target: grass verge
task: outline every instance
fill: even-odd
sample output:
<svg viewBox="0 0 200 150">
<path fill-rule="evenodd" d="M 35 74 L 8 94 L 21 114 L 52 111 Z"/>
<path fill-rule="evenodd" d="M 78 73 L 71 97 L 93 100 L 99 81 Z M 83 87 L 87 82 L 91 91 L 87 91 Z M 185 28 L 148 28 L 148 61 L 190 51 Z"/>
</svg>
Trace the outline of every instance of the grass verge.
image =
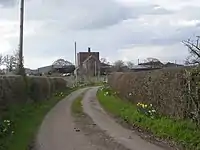
<svg viewBox="0 0 200 150">
<path fill-rule="evenodd" d="M 75 99 L 72 104 L 71 109 L 73 114 L 78 116 L 83 115 L 83 110 L 81 101 L 82 101 L 84 93 L 82 94 Z"/>
<path fill-rule="evenodd" d="M 24 150 L 31 149 L 30 144 L 34 138 L 36 133 L 46 114 L 54 105 L 66 96 L 76 89 L 69 89 L 69 88 L 64 91 L 58 93 L 53 96 L 48 100 L 40 102 L 35 103 L 31 103 L 19 106 L 13 106 L 9 108 L 8 109 L 6 113 L 6 118 L 9 118 L 14 124 L 12 131 L 13 129 L 13 135 L 7 136 L 0 141 L 0 150 Z"/>
<path fill-rule="evenodd" d="M 133 125 L 139 127 L 145 131 L 148 131 L 157 137 L 164 139 L 165 139 L 176 142 L 177 144 L 181 145 L 182 149 L 191 150 L 200 150 L 200 128 L 196 126 L 196 125 L 189 121 L 179 120 L 173 120 L 169 118 L 165 117 L 162 117 L 153 119 L 148 117 L 143 114 L 142 114 L 137 111 L 137 107 L 133 105 L 133 104 L 126 101 L 124 101 L 117 97 L 112 95 L 105 95 L 105 91 L 101 90 L 99 90 L 97 94 L 98 99 L 103 108 L 113 115 L 122 119 L 128 123 L 128 124 Z"/>
</svg>

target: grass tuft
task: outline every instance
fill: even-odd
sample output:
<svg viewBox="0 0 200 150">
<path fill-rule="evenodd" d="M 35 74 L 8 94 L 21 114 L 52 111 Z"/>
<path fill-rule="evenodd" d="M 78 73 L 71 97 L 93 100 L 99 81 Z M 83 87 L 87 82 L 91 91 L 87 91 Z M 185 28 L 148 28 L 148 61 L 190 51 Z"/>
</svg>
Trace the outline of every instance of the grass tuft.
<svg viewBox="0 0 200 150">
<path fill-rule="evenodd" d="M 81 100 L 82 102 L 83 96 L 85 94 L 82 94 L 76 98 L 73 102 L 71 108 L 73 114 L 78 116 L 83 115 L 83 110 Z"/>
</svg>

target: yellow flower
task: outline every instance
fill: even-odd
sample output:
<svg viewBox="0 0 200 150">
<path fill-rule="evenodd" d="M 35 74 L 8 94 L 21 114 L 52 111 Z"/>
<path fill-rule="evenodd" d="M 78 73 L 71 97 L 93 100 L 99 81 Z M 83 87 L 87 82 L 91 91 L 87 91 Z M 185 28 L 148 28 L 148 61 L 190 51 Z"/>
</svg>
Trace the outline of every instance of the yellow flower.
<svg viewBox="0 0 200 150">
<path fill-rule="evenodd" d="M 144 105 L 145 109 L 147 106 L 148 105 Z"/>
</svg>

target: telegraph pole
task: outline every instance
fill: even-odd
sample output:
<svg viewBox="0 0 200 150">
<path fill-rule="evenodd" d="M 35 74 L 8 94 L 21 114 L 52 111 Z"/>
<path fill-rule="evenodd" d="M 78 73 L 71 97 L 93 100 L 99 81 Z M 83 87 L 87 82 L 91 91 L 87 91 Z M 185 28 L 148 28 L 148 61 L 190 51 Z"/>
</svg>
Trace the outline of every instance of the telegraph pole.
<svg viewBox="0 0 200 150">
<path fill-rule="evenodd" d="M 77 64 L 77 60 L 76 55 L 77 51 L 76 46 L 76 41 L 74 47 L 75 45 L 75 67 Z"/>
<path fill-rule="evenodd" d="M 24 0 L 21 0 L 20 5 L 20 32 L 19 47 L 19 74 L 22 75 L 24 74 L 23 61 L 23 34 L 24 20 Z"/>
<path fill-rule="evenodd" d="M 78 70 L 77 66 L 78 68 L 77 64 L 77 60 L 76 55 L 77 55 L 77 51 L 76 40 L 74 44 L 75 48 L 74 46 L 75 58 L 75 82 L 77 85 L 78 74 L 77 70 L 78 72 L 77 68 Z"/>
<path fill-rule="evenodd" d="M 95 66 L 94 70 L 95 76 L 96 78 L 97 68 L 97 64 L 95 59 L 95 63 L 94 66 L 95 64 L 94 68 Z"/>
</svg>

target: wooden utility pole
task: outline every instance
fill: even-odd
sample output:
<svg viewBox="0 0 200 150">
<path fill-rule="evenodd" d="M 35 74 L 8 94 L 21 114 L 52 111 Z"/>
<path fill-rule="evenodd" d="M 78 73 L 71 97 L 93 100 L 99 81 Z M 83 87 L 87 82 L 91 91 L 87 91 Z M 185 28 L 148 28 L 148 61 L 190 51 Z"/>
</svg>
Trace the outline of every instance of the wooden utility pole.
<svg viewBox="0 0 200 150">
<path fill-rule="evenodd" d="M 97 82 L 97 63 L 95 59 L 95 63 L 94 66 L 95 64 L 94 69 L 95 72 L 94 72 L 96 80 Z"/>
<path fill-rule="evenodd" d="M 24 20 L 24 0 L 21 0 L 20 7 L 20 32 L 19 47 L 19 74 L 22 75 L 24 74 L 23 58 L 23 34 Z"/>
<path fill-rule="evenodd" d="M 95 60 L 95 62 L 94 66 L 95 64 L 94 69 L 94 73 L 96 77 L 96 73 L 97 65 Z"/>
<path fill-rule="evenodd" d="M 74 44 L 75 48 L 74 46 L 75 58 L 75 70 L 76 68 L 75 73 L 75 82 L 77 85 L 78 80 L 77 82 L 78 78 L 78 74 L 77 70 L 78 72 L 77 67 L 78 69 L 76 54 L 77 56 L 77 53 L 76 42 Z M 79 69 L 80 69 L 80 68 L 79 67 Z"/>
<path fill-rule="evenodd" d="M 77 52 L 76 45 L 76 41 L 74 47 L 75 45 L 75 68 L 77 65 L 77 57 L 76 59 Z"/>
</svg>

